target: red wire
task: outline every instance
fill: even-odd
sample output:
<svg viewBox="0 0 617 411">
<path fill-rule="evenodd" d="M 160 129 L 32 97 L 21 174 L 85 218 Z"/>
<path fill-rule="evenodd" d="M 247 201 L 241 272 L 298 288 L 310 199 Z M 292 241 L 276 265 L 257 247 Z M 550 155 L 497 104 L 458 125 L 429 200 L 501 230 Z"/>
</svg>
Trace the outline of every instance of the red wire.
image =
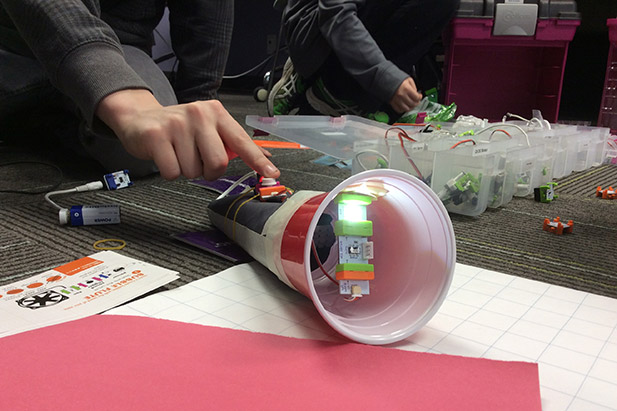
<svg viewBox="0 0 617 411">
<path fill-rule="evenodd" d="M 398 135 L 399 139 L 402 139 L 403 137 L 413 142 L 416 142 L 416 140 L 412 138 L 407 134 L 405 130 L 399 127 L 390 127 L 388 130 L 387 128 L 384 138 L 387 138 L 388 133 L 393 130 L 397 130 L 399 131 Z"/>
<path fill-rule="evenodd" d="M 505 134 L 510 138 L 512 138 L 511 134 L 506 131 L 506 130 L 501 129 L 498 129 L 494 130 L 491 134 L 491 138 L 492 136 L 495 132 L 501 132 Z"/>
<path fill-rule="evenodd" d="M 388 139 L 387 138 L 388 132 L 392 130 L 397 130 L 400 132 L 396 135 L 398 137 L 403 151 L 406 157 L 419 178 L 424 182 L 424 178 L 422 174 L 411 158 L 409 154 L 404 145 L 403 138 L 413 142 L 418 142 L 407 134 L 405 130 L 399 127 L 390 127 L 386 132 L 384 138 Z"/>
<path fill-rule="evenodd" d="M 472 139 L 464 139 L 466 140 L 462 140 L 456 143 L 452 146 L 451 145 L 450 149 L 453 149 L 459 145 L 462 144 L 469 142 L 472 142 L 475 146 L 476 144 L 476 142 Z"/>
<path fill-rule="evenodd" d="M 312 242 L 311 245 L 314 257 L 324 275 L 337 285 L 338 283 L 336 280 L 331 277 L 322 265 L 319 258 L 314 242 Z"/>
</svg>

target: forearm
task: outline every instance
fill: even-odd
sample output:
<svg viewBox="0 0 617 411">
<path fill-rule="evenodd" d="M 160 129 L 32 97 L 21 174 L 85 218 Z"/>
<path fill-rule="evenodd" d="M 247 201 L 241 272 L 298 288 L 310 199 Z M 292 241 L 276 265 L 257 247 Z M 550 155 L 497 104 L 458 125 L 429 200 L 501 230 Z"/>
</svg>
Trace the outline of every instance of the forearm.
<svg viewBox="0 0 617 411">
<path fill-rule="evenodd" d="M 228 150 L 237 154 L 251 167 L 259 173 L 268 177 L 278 177 L 279 173 L 246 133 L 217 100 L 205 101 L 162 107 L 147 90 L 124 90 L 112 94 L 103 99 L 97 109 L 97 114 L 116 134 L 127 151 L 135 157 L 155 162 L 164 178 L 172 179 L 182 175 L 192 179 L 201 176 L 208 179 L 215 179 L 222 175 L 229 161 Z"/>
<path fill-rule="evenodd" d="M 117 135 L 121 135 L 122 131 L 135 115 L 144 110 L 158 109 L 162 107 L 154 97 L 150 91 L 141 89 L 128 89 L 112 93 L 104 97 L 97 106 L 96 111 L 96 116 L 114 131 Z"/>
<path fill-rule="evenodd" d="M 321 32 L 345 69 L 366 90 L 383 102 L 389 101 L 397 89 L 408 75 L 385 57 L 380 48 L 358 16 L 358 8 L 362 6 L 365 1 L 359 0 L 319 0 L 319 23 Z"/>
</svg>

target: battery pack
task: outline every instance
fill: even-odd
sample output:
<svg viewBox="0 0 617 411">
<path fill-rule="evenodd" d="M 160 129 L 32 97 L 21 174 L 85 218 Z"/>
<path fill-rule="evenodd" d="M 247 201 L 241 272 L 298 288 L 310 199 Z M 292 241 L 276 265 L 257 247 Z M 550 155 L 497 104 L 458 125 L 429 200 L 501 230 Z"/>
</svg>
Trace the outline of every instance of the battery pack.
<svg viewBox="0 0 617 411">
<path fill-rule="evenodd" d="M 112 224 L 116 224 L 120 223 L 120 205 L 77 205 L 72 207 L 69 209 L 61 209 L 59 213 L 59 220 L 61 224 L 69 224 L 72 226 L 95 225 Z"/>
</svg>

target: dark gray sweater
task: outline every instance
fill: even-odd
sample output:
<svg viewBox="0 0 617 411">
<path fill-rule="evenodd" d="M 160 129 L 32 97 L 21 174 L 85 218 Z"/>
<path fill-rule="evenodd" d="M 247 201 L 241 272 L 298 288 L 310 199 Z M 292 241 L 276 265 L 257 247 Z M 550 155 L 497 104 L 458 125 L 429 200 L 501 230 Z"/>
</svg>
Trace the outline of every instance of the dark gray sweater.
<svg viewBox="0 0 617 411">
<path fill-rule="evenodd" d="M 149 89 L 139 76 L 125 62 L 119 40 L 113 29 L 100 18 L 101 12 L 98 0 L 0 0 L 0 46 L 10 51 L 25 55 L 31 54 L 41 63 L 52 84 L 69 97 L 78 105 L 87 120 L 92 121 L 96 107 L 102 98 L 116 91 L 133 88 Z"/>
<path fill-rule="evenodd" d="M 289 0 L 285 10 L 285 27 L 287 34 L 290 53 L 295 69 L 302 75 L 307 77 L 315 73 L 331 51 L 334 52 L 347 72 L 356 79 L 363 88 L 384 103 L 388 102 L 405 78 L 410 76 L 386 58 L 358 17 L 358 10 L 367 2 L 364 0 Z"/>
<path fill-rule="evenodd" d="M 0 47 L 18 54 L 34 56 L 44 68 L 52 84 L 69 97 L 78 105 L 86 120 L 92 121 L 96 107 L 102 98 L 116 91 L 135 88 L 148 89 L 147 85 L 124 60 L 121 44 L 128 44 L 139 48 L 149 54 L 153 40 L 153 31 L 160 20 L 167 4 L 167 0 L 0 0 Z M 185 0 L 169 2 L 172 45 L 179 62 L 174 89 L 180 102 L 214 98 L 222 80 L 233 26 L 233 0 Z"/>
</svg>

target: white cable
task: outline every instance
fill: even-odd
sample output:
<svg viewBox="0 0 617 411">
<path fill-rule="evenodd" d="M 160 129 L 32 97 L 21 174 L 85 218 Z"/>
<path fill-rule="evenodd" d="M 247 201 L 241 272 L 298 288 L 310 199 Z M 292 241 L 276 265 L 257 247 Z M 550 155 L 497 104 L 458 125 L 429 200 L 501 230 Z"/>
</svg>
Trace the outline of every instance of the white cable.
<svg viewBox="0 0 617 411">
<path fill-rule="evenodd" d="M 529 126 L 535 121 L 542 129 L 547 128 L 545 129 L 551 130 L 552 128 L 550 122 L 547 120 L 540 120 L 539 118 L 535 117 L 528 119 L 518 115 L 510 113 L 505 113 L 507 114 L 502 117 L 502 122 L 505 122 L 508 117 L 512 117 L 526 122 L 526 125 Z"/>
<path fill-rule="evenodd" d="M 216 200 L 223 198 L 229 194 L 229 193 L 243 182 L 252 176 L 256 175 L 256 171 L 250 171 L 250 172 L 241 177 L 240 179 L 235 182 L 223 192 L 218 196 Z"/>
<path fill-rule="evenodd" d="M 262 67 L 272 59 L 272 56 L 267 56 L 263 61 L 259 63 L 255 66 L 249 69 L 242 73 L 233 75 L 227 75 L 223 76 L 223 79 L 235 79 L 240 78 L 248 74 L 261 68 Z"/>
<path fill-rule="evenodd" d="M 382 159 L 386 164 L 386 169 L 389 165 L 389 162 L 387 157 L 378 151 L 376 150 L 371 149 L 367 149 L 357 153 L 355 156 L 355 159 L 362 170 L 365 171 L 367 170 L 366 166 L 364 165 L 360 159 L 360 156 L 368 153 L 373 154 Z"/>
<path fill-rule="evenodd" d="M 505 122 L 508 117 L 512 117 L 526 122 L 528 125 L 530 122 L 530 120 L 523 117 L 522 116 L 511 113 L 507 113 L 503 116 L 502 121 L 503 122 Z"/>
<path fill-rule="evenodd" d="M 495 123 L 487 127 L 476 132 L 475 135 L 477 135 L 492 129 L 499 127 L 513 127 L 519 130 L 525 136 L 528 146 L 531 147 L 531 145 L 528 134 L 526 132 L 523 128 L 517 125 L 509 123 Z"/>
<path fill-rule="evenodd" d="M 54 195 L 71 193 L 76 192 L 92 191 L 102 189 L 104 184 L 100 181 L 94 181 L 83 185 L 81 185 L 71 189 L 55 191 L 50 192 L 45 195 L 45 200 L 60 210 L 64 209 L 53 201 L 49 198 Z"/>
</svg>

